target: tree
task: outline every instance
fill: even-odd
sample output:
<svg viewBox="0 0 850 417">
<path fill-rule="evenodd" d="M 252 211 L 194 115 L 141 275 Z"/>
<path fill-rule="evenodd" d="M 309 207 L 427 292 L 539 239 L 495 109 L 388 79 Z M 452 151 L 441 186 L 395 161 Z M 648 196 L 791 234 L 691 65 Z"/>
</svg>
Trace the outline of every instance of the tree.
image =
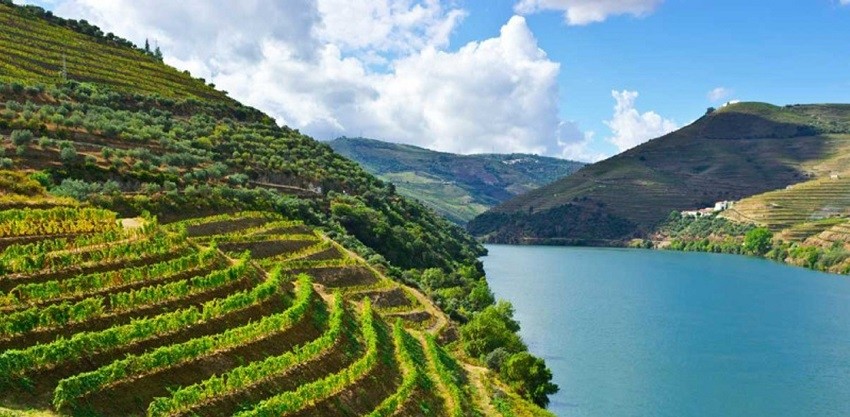
<svg viewBox="0 0 850 417">
<path fill-rule="evenodd" d="M 743 247 L 746 252 L 756 255 L 761 256 L 765 255 L 771 249 L 773 236 L 771 232 L 766 228 L 761 227 L 750 230 L 744 237 Z"/>
<path fill-rule="evenodd" d="M 513 308 L 508 301 L 500 301 L 495 305 L 491 305 L 473 316 L 471 320 L 461 328 L 464 349 L 471 357 L 481 358 L 498 348 L 503 348 L 513 353 L 522 351 L 526 348 L 520 337 L 515 333 L 519 330 L 519 325 L 513 318 Z"/>
<path fill-rule="evenodd" d="M 66 146 L 61 149 L 60 154 L 60 159 L 66 164 L 70 164 L 76 161 L 77 155 L 76 149 L 72 146 Z"/>
<path fill-rule="evenodd" d="M 144 51 L 149 54 L 151 53 L 149 41 L 147 38 L 145 40 Z"/>
<path fill-rule="evenodd" d="M 715 107 L 708 107 L 706 113 L 706 115 L 708 115 L 713 113 L 717 110 L 716 109 Z"/>
<path fill-rule="evenodd" d="M 11 134 L 11 140 L 14 145 L 19 146 L 25 146 L 31 142 L 34 138 L 33 133 L 29 130 L 14 130 Z"/>
<path fill-rule="evenodd" d="M 163 59 L 163 55 L 161 51 L 159 46 L 156 46 L 155 51 L 154 49 L 153 55 L 157 60 L 162 61 Z"/>
<path fill-rule="evenodd" d="M 502 368 L 502 375 L 508 382 L 512 386 L 526 398 L 543 407 L 547 406 L 549 402 L 548 395 L 559 392 L 559 387 L 555 384 L 551 382 L 552 378 L 551 370 L 547 368 L 543 360 L 534 356 L 527 352 L 520 352 L 510 357 L 505 363 Z"/>
</svg>

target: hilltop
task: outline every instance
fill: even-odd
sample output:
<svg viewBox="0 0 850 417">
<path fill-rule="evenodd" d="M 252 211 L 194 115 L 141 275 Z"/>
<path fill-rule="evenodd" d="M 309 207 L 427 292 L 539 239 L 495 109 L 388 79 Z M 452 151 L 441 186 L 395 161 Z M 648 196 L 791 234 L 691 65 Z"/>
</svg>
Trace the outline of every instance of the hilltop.
<svg viewBox="0 0 850 417">
<path fill-rule="evenodd" d="M 543 361 L 528 354 L 510 310 L 495 303 L 478 260 L 484 248 L 462 230 L 324 145 L 229 97 L 204 81 L 166 65 L 155 55 L 83 21 L 63 20 L 35 6 L 16 6 L 4 0 L 0 4 L 0 48 L 6 58 L 0 65 L 0 312 L 0 415 L 299 415 L 398 415 L 473 416 L 498 412 L 522 416 L 545 416 L 546 395 L 554 390 Z M 496 361 L 483 361 L 496 349 L 500 354 Z"/>
<path fill-rule="evenodd" d="M 394 185 L 400 194 L 420 201 L 456 223 L 463 224 L 492 207 L 512 198 L 571 174 L 582 167 L 585 163 L 527 154 L 484 154 L 462 155 L 436 151 L 409 145 L 391 143 L 362 138 L 347 138 L 343 137 L 327 143 L 337 152 L 359 163 L 369 172 Z"/>
<path fill-rule="evenodd" d="M 822 177 L 839 168 L 841 157 L 850 151 L 850 105 L 835 104 L 779 106 L 762 103 L 736 103 L 710 112 L 690 125 L 603 161 L 585 167 L 575 174 L 506 202 L 473 220 L 469 225 L 471 233 L 498 242 L 535 242 L 597 244 L 620 244 L 632 238 L 648 236 L 672 212 L 713 206 L 716 201 L 737 200 Z"/>
</svg>

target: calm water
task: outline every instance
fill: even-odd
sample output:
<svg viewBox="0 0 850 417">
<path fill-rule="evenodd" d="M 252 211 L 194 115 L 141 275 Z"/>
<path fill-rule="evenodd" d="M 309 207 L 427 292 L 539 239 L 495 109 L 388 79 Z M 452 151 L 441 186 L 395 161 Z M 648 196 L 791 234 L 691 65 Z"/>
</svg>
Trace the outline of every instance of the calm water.
<svg viewBox="0 0 850 417">
<path fill-rule="evenodd" d="M 850 416 L 850 279 L 739 256 L 613 249 L 501 246 L 487 246 L 491 254 L 483 259 L 488 279 L 497 297 L 511 300 L 523 328 L 521 333 L 532 351 L 546 359 L 562 391 L 551 399 L 550 410 L 563 417 L 756 416 L 784 417 Z"/>
</svg>

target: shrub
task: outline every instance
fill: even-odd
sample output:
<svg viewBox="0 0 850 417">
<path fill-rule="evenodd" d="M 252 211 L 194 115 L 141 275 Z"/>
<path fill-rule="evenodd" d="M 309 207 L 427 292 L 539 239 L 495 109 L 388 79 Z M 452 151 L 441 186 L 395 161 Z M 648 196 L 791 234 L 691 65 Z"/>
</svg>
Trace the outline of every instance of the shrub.
<svg viewBox="0 0 850 417">
<path fill-rule="evenodd" d="M 510 358 L 511 354 L 504 348 L 500 347 L 487 354 L 485 361 L 488 368 L 497 372 L 499 372 L 506 361 Z"/>
</svg>

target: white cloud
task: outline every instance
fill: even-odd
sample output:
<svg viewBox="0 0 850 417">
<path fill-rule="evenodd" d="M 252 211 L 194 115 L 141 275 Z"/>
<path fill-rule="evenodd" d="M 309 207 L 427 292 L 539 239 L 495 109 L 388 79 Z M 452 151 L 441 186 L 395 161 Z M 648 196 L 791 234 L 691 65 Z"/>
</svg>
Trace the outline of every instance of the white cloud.
<svg viewBox="0 0 850 417">
<path fill-rule="evenodd" d="M 612 91 L 612 95 L 616 102 L 612 119 L 604 123 L 611 129 L 614 136 L 607 139 L 612 143 L 622 152 L 654 138 L 662 136 L 678 128 L 674 121 L 667 119 L 652 111 L 641 113 L 635 108 L 635 102 L 639 95 L 636 91 L 622 91 Z"/>
<path fill-rule="evenodd" d="M 467 13 L 435 0 L 377 0 L 373 2 L 354 2 L 339 0 L 294 0 L 282 3 L 270 0 L 202 1 L 62 0 L 56 10 L 57 14 L 89 20 L 103 28 L 142 44 L 145 38 L 157 39 L 168 63 L 207 79 L 239 100 L 264 110 L 282 122 L 322 140 L 342 135 L 374 137 L 380 139 L 404 142 L 451 152 L 528 152 L 558 156 L 587 138 L 573 124 L 559 119 L 558 63 L 549 60 L 521 16 L 511 18 L 496 37 L 465 45 L 450 53 L 449 36 Z"/>
<path fill-rule="evenodd" d="M 564 12 L 564 18 L 569 25 L 584 25 L 604 21 L 610 16 L 628 14 L 640 17 L 651 13 L 665 0 L 519 0 L 514 9 L 519 13 L 525 14 L 548 10 L 560 11 Z"/>
<path fill-rule="evenodd" d="M 568 142 L 561 142 L 562 151 L 559 157 L 566 159 L 591 163 L 599 161 L 611 156 L 593 149 L 593 145 L 595 136 L 595 132 L 591 131 L 581 132 L 576 130 L 574 126 L 570 126 L 571 129 L 575 129 L 580 139 Z"/>
<path fill-rule="evenodd" d="M 552 155 L 558 153 L 559 131 L 563 131 L 558 114 L 558 94 L 557 77 L 560 65 L 549 60 L 544 52 L 538 48 L 536 40 L 522 17 L 515 16 L 502 27 L 498 37 L 467 44 L 454 53 L 429 48 L 395 62 L 393 73 L 381 77 L 377 84 L 378 98 L 370 103 L 371 111 L 385 136 L 442 150 L 465 153 L 476 152 L 527 152 Z"/>
<path fill-rule="evenodd" d="M 733 94 L 732 90 L 725 87 L 716 87 L 707 93 L 707 98 L 712 102 L 721 102 L 729 97 Z"/>
<path fill-rule="evenodd" d="M 428 46 L 441 47 L 448 45 L 450 34 L 457 24 L 466 16 L 466 12 L 460 9 L 445 9 L 438 0 L 430 0 L 420 3 L 409 0 L 394 1 L 388 0 L 357 1 L 343 0 L 321 0 L 316 4 L 323 21 L 316 32 L 322 40 L 338 45 L 345 49 L 362 50 L 374 49 L 407 52 L 412 52 Z"/>
<path fill-rule="evenodd" d="M 839 0 L 839 3 L 842 5 L 850 5 L 850 0 Z"/>
</svg>

